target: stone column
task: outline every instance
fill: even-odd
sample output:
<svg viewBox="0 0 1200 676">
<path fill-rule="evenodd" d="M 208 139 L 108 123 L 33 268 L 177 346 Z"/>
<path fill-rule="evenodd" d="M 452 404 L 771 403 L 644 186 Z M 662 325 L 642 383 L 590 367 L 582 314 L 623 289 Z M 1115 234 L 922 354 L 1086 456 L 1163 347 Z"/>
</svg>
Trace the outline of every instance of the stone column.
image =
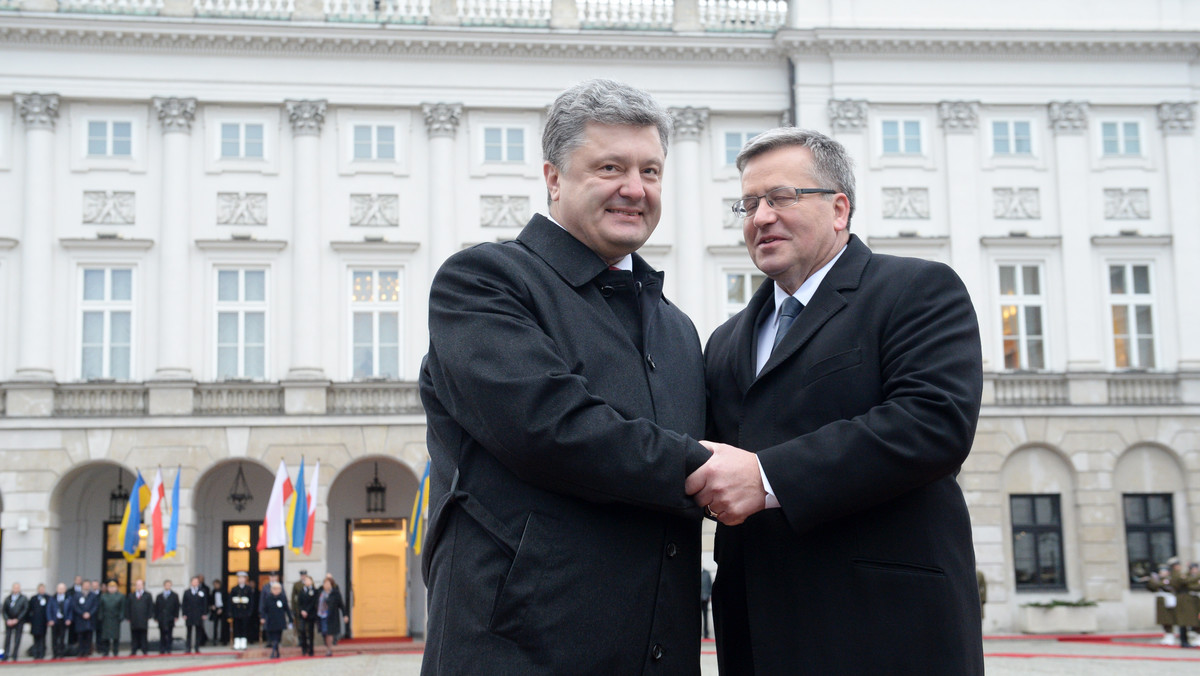
<svg viewBox="0 0 1200 676">
<path fill-rule="evenodd" d="M 1195 312 L 1195 301 L 1191 291 L 1200 288 L 1200 269 L 1195 260 L 1196 252 L 1200 252 L 1200 211 L 1195 188 L 1198 179 L 1195 128 L 1195 102 L 1164 102 L 1158 106 L 1159 126 L 1163 134 L 1166 164 L 1165 173 L 1171 180 L 1167 183 L 1169 219 L 1174 261 L 1176 307 L 1174 314 L 1178 332 L 1179 359 L 1178 371 L 1200 372 L 1200 342 L 1196 338 L 1200 333 L 1200 313 Z M 1185 380 L 1193 392 L 1185 392 L 1187 403 L 1200 403 L 1200 383 L 1193 377 Z M 1158 311 L 1161 317 L 1169 309 L 1161 307 Z"/>
<path fill-rule="evenodd" d="M 424 103 L 422 109 L 429 139 L 429 192 L 430 254 L 429 267 L 431 278 L 446 259 L 459 248 L 456 232 L 454 189 L 455 145 L 456 134 L 462 115 L 462 104 Z"/>
<path fill-rule="evenodd" d="M 158 360 L 156 371 L 149 387 L 148 411 L 152 415 L 190 415 L 193 408 L 194 377 L 191 371 L 190 347 L 193 339 L 190 323 L 191 310 L 187 301 L 190 287 L 187 274 L 190 242 L 190 192 L 188 182 L 190 163 L 191 128 L 195 116 L 196 98 L 153 98 L 153 106 L 162 127 L 162 167 L 161 218 L 158 237 L 159 264 L 157 288 L 158 298 L 157 342 Z"/>
<path fill-rule="evenodd" d="M 869 236 L 869 219 L 863 217 L 860 209 L 863 203 L 871 204 L 877 197 L 867 196 L 869 168 L 867 159 L 870 155 L 867 127 L 869 107 L 868 101 L 860 99 L 830 99 L 826 106 L 830 135 L 838 140 L 847 150 L 850 157 L 858 159 L 855 163 L 855 180 L 857 197 L 856 214 L 859 218 L 851 220 L 851 231 L 865 241 Z"/>
<path fill-rule="evenodd" d="M 328 382 L 321 365 L 321 341 L 323 318 L 320 313 L 321 269 L 320 136 L 327 106 L 325 100 L 291 100 L 284 103 L 291 126 L 293 139 L 293 205 L 291 245 L 292 249 L 291 366 L 284 382 L 284 408 L 286 414 L 324 414 L 326 410 L 326 393 Z"/>
<path fill-rule="evenodd" d="M 1067 366 L 1070 398 L 1072 404 L 1107 404 L 1107 388 L 1102 355 L 1105 320 L 1100 301 L 1104 294 L 1096 291 L 1096 271 L 1093 259 L 1087 209 L 1080 206 L 1099 198 L 1088 194 L 1085 178 L 1089 174 L 1088 123 L 1088 105 L 1085 101 L 1050 102 L 1048 110 L 1050 127 L 1053 133 L 1058 201 L 1058 219 L 1061 236 L 1064 290 L 1067 333 Z"/>
<path fill-rule="evenodd" d="M 704 234 L 701 197 L 704 191 L 700 174 L 700 138 L 708 120 L 709 112 L 707 108 L 670 108 L 675 128 L 675 142 L 671 152 L 670 166 L 676 173 L 674 197 L 676 230 L 674 240 L 676 255 L 678 282 L 676 286 L 679 306 L 699 324 L 706 325 L 705 290 L 713 287 L 705 283 L 704 268 Z"/>
<path fill-rule="evenodd" d="M 979 192 L 979 147 L 975 136 L 978 126 L 979 101 L 943 101 L 938 104 L 939 121 L 944 133 L 945 165 L 948 222 L 950 229 L 950 256 L 952 265 L 964 283 L 976 307 L 982 335 L 991 336 L 992 314 L 989 310 L 981 272 L 984 268 L 980 243 L 980 204 L 985 202 Z M 991 370 L 989 354 L 986 350 L 983 356 L 983 371 Z"/>
<path fill-rule="evenodd" d="M 51 288 L 54 280 L 52 261 L 54 245 L 54 161 L 55 127 L 59 111 L 58 94 L 15 94 L 14 102 L 25 129 L 24 192 L 20 252 L 19 337 L 17 366 L 14 381 L 25 381 L 26 385 L 8 384 L 7 416 L 48 416 L 53 414 L 53 387 L 54 375 L 49 337 L 53 332 Z"/>
</svg>

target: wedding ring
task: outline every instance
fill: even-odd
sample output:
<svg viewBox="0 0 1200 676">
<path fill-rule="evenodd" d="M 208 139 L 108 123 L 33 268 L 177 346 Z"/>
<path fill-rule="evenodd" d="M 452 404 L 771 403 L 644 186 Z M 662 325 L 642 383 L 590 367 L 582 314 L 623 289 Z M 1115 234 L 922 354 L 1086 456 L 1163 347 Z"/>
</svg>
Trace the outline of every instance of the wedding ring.
<svg viewBox="0 0 1200 676">
<path fill-rule="evenodd" d="M 711 506 L 706 506 L 705 508 L 707 516 L 711 518 L 715 519 L 719 518 L 720 514 L 712 511 Z"/>
</svg>

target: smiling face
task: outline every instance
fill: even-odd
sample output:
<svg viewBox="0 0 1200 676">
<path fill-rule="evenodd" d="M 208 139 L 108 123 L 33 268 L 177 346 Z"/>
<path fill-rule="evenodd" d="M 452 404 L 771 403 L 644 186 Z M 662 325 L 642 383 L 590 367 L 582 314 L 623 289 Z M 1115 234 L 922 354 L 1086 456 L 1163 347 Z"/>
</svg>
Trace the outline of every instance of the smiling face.
<svg viewBox="0 0 1200 676">
<path fill-rule="evenodd" d="M 845 194 L 833 195 L 803 195 L 795 205 L 774 209 L 761 199 L 755 212 L 743 220 L 743 234 L 750 256 L 757 267 L 789 293 L 794 293 L 805 280 L 831 260 L 848 241 L 849 202 Z M 827 188 L 831 186 L 818 185 L 813 177 L 811 152 L 799 145 L 778 147 L 755 156 L 748 161 L 742 173 L 742 196 L 759 196 L 779 187 L 810 188 Z"/>
<path fill-rule="evenodd" d="M 665 158 L 657 127 L 588 123 L 583 144 L 571 152 L 563 168 L 545 163 L 544 172 L 551 201 L 550 215 L 569 232 L 610 264 L 639 249 L 654 231 L 661 215 L 661 177 Z"/>
</svg>

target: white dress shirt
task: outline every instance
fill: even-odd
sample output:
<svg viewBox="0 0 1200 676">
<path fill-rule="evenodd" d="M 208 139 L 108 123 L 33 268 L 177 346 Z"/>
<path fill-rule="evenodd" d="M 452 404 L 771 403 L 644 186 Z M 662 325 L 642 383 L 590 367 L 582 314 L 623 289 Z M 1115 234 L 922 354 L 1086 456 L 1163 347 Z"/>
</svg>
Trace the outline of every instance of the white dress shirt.
<svg viewBox="0 0 1200 676">
<path fill-rule="evenodd" d="M 777 283 L 774 288 L 775 309 L 762 322 L 758 329 L 758 335 L 756 359 L 756 374 L 760 372 L 769 359 L 774 347 L 774 340 L 779 327 L 780 310 L 783 302 L 789 295 Z M 829 262 L 806 279 L 792 296 L 798 300 L 802 305 L 807 306 L 824 278 L 846 249 L 845 245 Z M 766 493 L 765 508 L 779 508 L 780 504 L 774 493 L 760 461 L 759 462 L 760 475 Z M 796 322 L 802 321 L 802 317 L 796 317 Z"/>
</svg>

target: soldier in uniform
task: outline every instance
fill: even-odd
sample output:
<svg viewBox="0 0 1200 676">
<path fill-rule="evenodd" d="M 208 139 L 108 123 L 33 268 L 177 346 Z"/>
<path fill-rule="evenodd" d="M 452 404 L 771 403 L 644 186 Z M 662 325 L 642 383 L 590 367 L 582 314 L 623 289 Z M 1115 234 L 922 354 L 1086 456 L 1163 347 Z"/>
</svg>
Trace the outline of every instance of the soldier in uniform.
<svg viewBox="0 0 1200 676">
<path fill-rule="evenodd" d="M 253 614 L 253 590 L 248 584 L 248 573 L 239 571 L 237 575 L 238 585 L 230 589 L 229 596 L 233 629 L 233 646 L 235 650 L 242 650 L 246 649 L 251 627 L 251 618 Z"/>
<path fill-rule="evenodd" d="M 100 596 L 97 614 L 100 652 L 103 657 L 110 654 L 115 657 L 118 653 L 121 623 L 125 620 L 127 612 L 126 596 L 120 592 L 116 581 L 110 579 L 107 583 L 107 590 Z"/>
<path fill-rule="evenodd" d="M 1177 600 L 1170 584 L 1170 568 L 1165 565 L 1160 567 L 1158 571 L 1151 573 L 1146 583 L 1148 590 L 1155 593 L 1156 603 L 1156 623 L 1162 626 L 1164 633 L 1161 643 L 1165 645 L 1173 645 L 1175 641 L 1173 630 L 1175 624 L 1176 606 Z"/>
<path fill-rule="evenodd" d="M 172 590 L 172 582 L 168 579 L 163 582 L 163 590 L 155 601 L 155 618 L 160 631 L 160 654 L 171 654 L 173 647 L 173 632 L 176 621 L 180 614 L 180 596 Z"/>
<path fill-rule="evenodd" d="M 1200 601 L 1189 592 L 1193 590 L 1200 591 L 1200 579 L 1184 570 L 1180 561 L 1175 557 L 1168 562 L 1171 566 L 1171 585 L 1176 595 L 1176 622 L 1179 632 L 1179 646 L 1184 649 L 1193 647 L 1189 640 L 1189 629 L 1200 627 Z"/>
</svg>

